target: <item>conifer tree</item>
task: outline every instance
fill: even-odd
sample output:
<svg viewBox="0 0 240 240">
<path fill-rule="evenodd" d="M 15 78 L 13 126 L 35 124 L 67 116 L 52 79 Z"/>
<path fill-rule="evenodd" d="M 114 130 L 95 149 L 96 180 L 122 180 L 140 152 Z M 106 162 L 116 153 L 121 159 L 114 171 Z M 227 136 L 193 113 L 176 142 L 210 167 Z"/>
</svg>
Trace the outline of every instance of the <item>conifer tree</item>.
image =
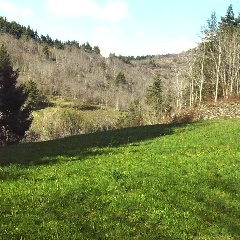
<svg viewBox="0 0 240 240">
<path fill-rule="evenodd" d="M 100 54 L 100 48 L 98 46 L 94 46 L 93 51 L 95 52 L 93 53 Z"/>
<path fill-rule="evenodd" d="M 8 145 L 17 143 L 24 137 L 25 133 L 29 128 L 32 120 L 30 116 L 31 114 L 31 107 L 25 104 L 28 96 L 24 90 L 24 85 L 17 86 L 18 71 L 14 71 L 10 58 L 5 46 L 3 44 L 0 48 L 0 146 Z"/>
<path fill-rule="evenodd" d="M 119 72 L 117 76 L 116 77 L 116 84 L 119 88 L 119 86 L 123 86 L 123 85 L 127 84 L 126 78 L 124 73 L 123 72 Z"/>
<path fill-rule="evenodd" d="M 221 22 L 220 24 L 224 26 L 235 26 L 237 25 L 235 19 L 233 8 L 232 4 L 230 5 L 229 6 L 227 10 L 226 16 L 221 18 Z"/>
<path fill-rule="evenodd" d="M 158 75 L 154 78 L 153 85 L 149 86 L 147 90 L 147 103 L 152 106 L 154 107 L 155 113 L 160 114 L 162 110 L 163 101 L 162 92 L 162 81 L 160 76 Z"/>
<path fill-rule="evenodd" d="M 25 107 L 29 108 L 29 110 L 35 110 L 39 99 L 40 94 L 39 93 L 39 88 L 38 90 L 37 85 L 33 80 L 29 80 L 23 85 L 22 85 L 24 88 L 24 92 L 27 96 L 27 98 L 24 104 Z"/>
</svg>

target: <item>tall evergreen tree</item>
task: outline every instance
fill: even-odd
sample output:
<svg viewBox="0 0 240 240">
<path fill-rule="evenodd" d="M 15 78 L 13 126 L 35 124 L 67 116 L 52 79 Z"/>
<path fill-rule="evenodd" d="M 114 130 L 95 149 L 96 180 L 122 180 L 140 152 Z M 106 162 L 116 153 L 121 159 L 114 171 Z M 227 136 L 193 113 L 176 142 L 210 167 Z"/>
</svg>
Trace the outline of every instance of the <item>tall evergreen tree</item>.
<svg viewBox="0 0 240 240">
<path fill-rule="evenodd" d="M 127 84 L 126 78 L 124 73 L 123 72 L 119 72 L 117 76 L 116 77 L 116 84 L 119 88 L 119 86 L 123 86 L 123 85 Z"/>
<path fill-rule="evenodd" d="M 226 15 L 225 17 L 221 17 L 221 23 L 219 24 L 226 26 L 235 26 L 236 24 L 235 17 L 232 4 L 230 5 L 229 6 L 227 10 Z"/>
<path fill-rule="evenodd" d="M 162 87 L 162 81 L 160 75 L 158 75 L 154 78 L 153 85 L 149 86 L 147 90 L 147 103 L 152 106 L 153 106 L 154 110 L 155 110 L 155 114 L 161 114 L 162 109 L 163 105 Z"/>
<path fill-rule="evenodd" d="M 29 80 L 23 85 L 22 85 L 24 88 L 24 92 L 27 96 L 27 98 L 24 104 L 24 106 L 28 108 L 30 110 L 35 110 L 39 99 L 40 94 L 39 93 L 39 88 L 38 90 L 37 85 L 33 80 Z"/>
<path fill-rule="evenodd" d="M 32 121 L 31 116 L 31 108 L 29 105 L 25 105 L 28 96 L 24 90 L 24 85 L 17 86 L 18 71 L 14 71 L 10 58 L 5 46 L 3 44 L 0 48 L 0 146 L 8 145 L 17 143 L 24 137 L 25 133 L 29 128 Z"/>
</svg>

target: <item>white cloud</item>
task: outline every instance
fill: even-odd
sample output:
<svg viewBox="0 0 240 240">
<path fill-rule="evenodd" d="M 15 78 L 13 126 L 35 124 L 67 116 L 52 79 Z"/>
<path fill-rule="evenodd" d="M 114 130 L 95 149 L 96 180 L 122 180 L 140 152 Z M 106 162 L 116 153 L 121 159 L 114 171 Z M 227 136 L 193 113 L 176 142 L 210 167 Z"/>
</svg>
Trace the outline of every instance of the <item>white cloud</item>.
<svg viewBox="0 0 240 240">
<path fill-rule="evenodd" d="M 16 20 L 14 21 L 26 19 L 32 16 L 33 14 L 31 9 L 29 8 L 21 8 L 9 2 L 2 0 L 0 0 L 0 9 L 4 14 L 7 18 L 9 20 Z"/>
<path fill-rule="evenodd" d="M 93 0 L 67 0 L 69 1 L 63 0 L 48 0 L 47 5 L 47 9 L 53 13 L 53 14 L 67 16 L 72 16 L 76 17 L 89 16 L 98 19 L 108 20 L 113 21 L 117 21 L 122 19 L 127 15 L 127 11 L 128 7 L 126 2 L 117 0 L 113 2 L 110 2 L 103 6 L 102 6 Z"/>
</svg>

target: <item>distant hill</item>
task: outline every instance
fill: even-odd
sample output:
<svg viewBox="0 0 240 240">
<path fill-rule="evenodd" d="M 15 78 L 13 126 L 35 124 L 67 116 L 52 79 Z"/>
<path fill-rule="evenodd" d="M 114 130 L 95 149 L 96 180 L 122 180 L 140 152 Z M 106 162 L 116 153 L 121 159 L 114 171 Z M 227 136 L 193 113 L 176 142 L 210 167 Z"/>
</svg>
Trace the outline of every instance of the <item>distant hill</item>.
<svg viewBox="0 0 240 240">
<path fill-rule="evenodd" d="M 127 60 L 123 57 L 112 54 L 107 58 L 102 57 L 99 51 L 93 49 L 88 43 L 80 45 L 75 41 L 70 41 L 62 43 L 58 40 L 53 40 L 48 35 L 39 37 L 30 27 L 24 27 L 14 22 L 10 24 L 20 29 L 18 34 L 14 31 L 3 31 L 3 18 L 0 18 L 1 33 L 0 38 L 0 44 L 4 43 L 7 47 L 12 59 L 15 68 L 18 68 L 20 72 L 19 81 L 22 82 L 31 79 L 36 82 L 39 88 L 45 95 L 52 96 L 60 96 L 65 99 L 79 101 L 85 103 L 96 104 L 102 106 L 120 109 L 125 109 L 129 103 L 137 99 L 143 99 L 145 95 L 147 87 L 151 84 L 156 73 L 160 74 L 164 78 L 164 83 L 167 88 L 174 85 L 173 78 L 173 62 L 183 61 L 176 55 L 136 57 L 136 58 Z M 116 77 L 121 71 L 126 79 L 126 84 L 120 87 L 116 86 Z"/>
</svg>

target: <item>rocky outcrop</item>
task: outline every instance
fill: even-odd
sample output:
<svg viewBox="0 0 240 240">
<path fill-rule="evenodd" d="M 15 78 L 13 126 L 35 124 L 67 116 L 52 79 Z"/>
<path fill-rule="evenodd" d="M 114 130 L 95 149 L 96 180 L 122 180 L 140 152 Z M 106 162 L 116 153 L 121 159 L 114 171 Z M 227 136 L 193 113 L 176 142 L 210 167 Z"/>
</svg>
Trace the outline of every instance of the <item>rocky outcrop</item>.
<svg viewBox="0 0 240 240">
<path fill-rule="evenodd" d="M 220 104 L 213 104 L 209 105 L 201 106 L 197 109 L 196 114 L 198 116 L 194 116 L 199 120 L 215 119 L 224 118 L 240 118 L 240 103 L 224 104 L 218 103 Z"/>
<path fill-rule="evenodd" d="M 198 107 L 194 108 L 187 108 L 183 109 L 175 114 L 171 120 L 171 122 L 178 123 L 189 122 L 201 120 L 219 119 L 224 118 L 240 118 L 240 103 L 218 103 L 216 104 L 212 104 L 202 105 Z"/>
</svg>

